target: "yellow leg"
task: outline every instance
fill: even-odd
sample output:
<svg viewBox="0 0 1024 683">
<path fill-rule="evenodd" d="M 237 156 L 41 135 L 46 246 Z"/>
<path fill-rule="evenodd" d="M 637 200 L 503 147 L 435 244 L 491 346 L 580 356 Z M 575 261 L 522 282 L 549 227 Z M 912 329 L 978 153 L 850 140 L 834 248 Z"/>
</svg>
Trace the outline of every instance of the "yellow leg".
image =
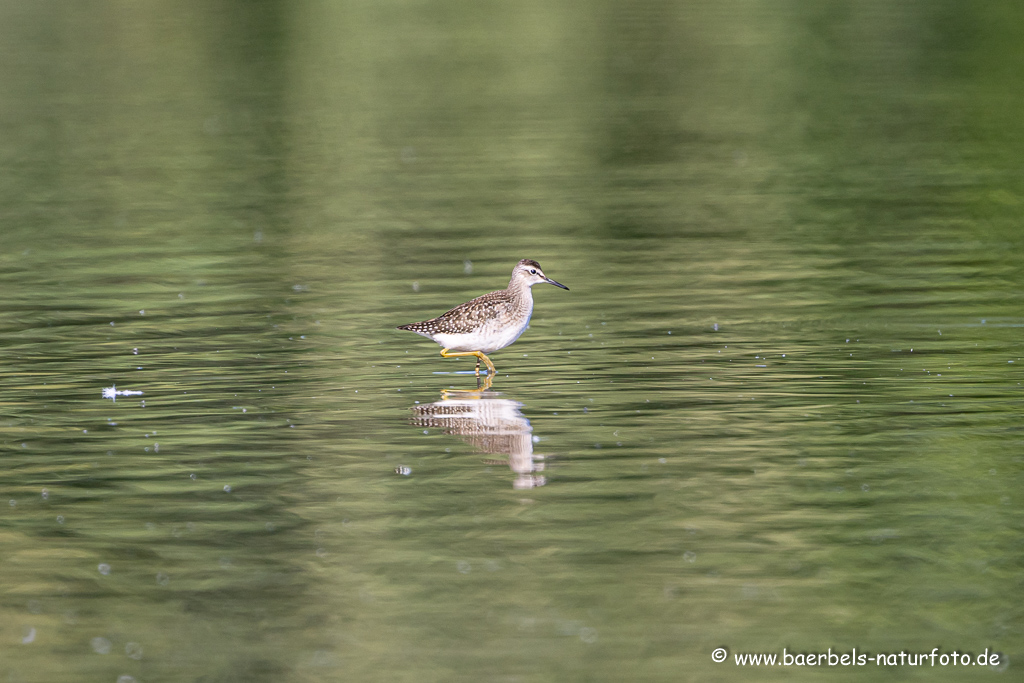
<svg viewBox="0 0 1024 683">
<path fill-rule="evenodd" d="M 495 367 L 488 357 L 482 351 L 452 352 L 445 348 L 441 350 L 440 355 L 447 358 L 451 357 L 470 356 L 476 356 L 478 360 L 477 363 L 477 373 L 479 376 L 479 362 L 482 360 L 487 367 L 489 375 L 493 376 L 496 372 Z"/>
<path fill-rule="evenodd" d="M 469 398 L 482 398 L 485 393 L 491 388 L 493 379 L 491 375 L 485 375 L 481 378 L 478 378 L 478 385 L 476 389 L 472 390 L 455 390 L 441 389 L 441 397 L 446 400 L 450 399 Z"/>
</svg>

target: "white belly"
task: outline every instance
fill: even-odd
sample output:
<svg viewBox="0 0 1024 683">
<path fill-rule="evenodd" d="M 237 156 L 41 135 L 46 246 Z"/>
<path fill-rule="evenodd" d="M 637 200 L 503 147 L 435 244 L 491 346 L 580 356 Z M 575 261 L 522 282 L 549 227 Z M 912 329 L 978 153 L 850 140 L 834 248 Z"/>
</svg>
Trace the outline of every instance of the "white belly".
<svg viewBox="0 0 1024 683">
<path fill-rule="evenodd" d="M 502 326 L 495 324 L 487 325 L 469 333 L 461 334 L 436 333 L 432 338 L 445 348 L 454 351 L 481 351 L 485 353 L 490 353 L 510 345 L 519 338 L 529 325 L 529 316 L 527 316 L 519 326 Z"/>
</svg>

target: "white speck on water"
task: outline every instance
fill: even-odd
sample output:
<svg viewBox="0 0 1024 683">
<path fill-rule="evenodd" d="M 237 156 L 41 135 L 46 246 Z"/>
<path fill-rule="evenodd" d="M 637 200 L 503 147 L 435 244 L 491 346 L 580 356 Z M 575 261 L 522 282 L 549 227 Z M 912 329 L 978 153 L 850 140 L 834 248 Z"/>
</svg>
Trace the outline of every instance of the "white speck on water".
<svg viewBox="0 0 1024 683">
<path fill-rule="evenodd" d="M 16 507 L 17 503 L 18 502 L 14 499 L 10 499 L 9 502 L 9 506 L 13 508 L 14 507 Z"/>
<path fill-rule="evenodd" d="M 395 473 L 401 475 L 405 476 L 409 476 L 412 472 L 411 468 L 407 466 L 402 465 L 395 468 Z"/>
<path fill-rule="evenodd" d="M 115 322 L 111 321 L 109 324 L 111 325 L 109 326 L 115 326 Z"/>
<path fill-rule="evenodd" d="M 165 586 L 169 584 L 170 579 L 169 575 L 163 572 L 158 572 L 156 576 L 156 581 L 158 585 Z"/>
<path fill-rule="evenodd" d="M 113 644 L 108 639 L 101 637 L 95 637 L 91 639 L 90 644 L 93 651 L 97 654 L 105 655 L 110 653 Z"/>
<path fill-rule="evenodd" d="M 120 390 L 116 389 L 116 385 L 113 385 L 102 389 L 102 397 L 106 399 L 110 399 L 116 403 L 116 396 L 126 396 L 143 395 L 144 392 L 136 390 Z"/>
<path fill-rule="evenodd" d="M 583 643 L 591 644 L 597 641 L 597 630 L 591 627 L 582 627 L 579 632 L 579 638 Z"/>
<path fill-rule="evenodd" d="M 137 683 L 137 679 L 130 675 L 125 674 L 118 677 L 116 683 Z"/>
<path fill-rule="evenodd" d="M 418 292 L 420 289 L 420 285 L 418 281 L 414 281 L 411 286 L 414 292 Z"/>
<path fill-rule="evenodd" d="M 696 554 L 691 551 L 687 551 L 683 553 L 683 558 L 686 562 L 691 563 L 695 562 L 696 558 Z"/>
<path fill-rule="evenodd" d="M 32 643 L 35 639 L 36 635 L 36 629 L 33 627 L 29 627 L 26 632 L 26 634 L 21 640 L 21 644 L 28 644 Z"/>
<path fill-rule="evenodd" d="M 144 309 L 140 309 L 139 314 L 141 315 L 145 315 L 145 311 Z"/>
<path fill-rule="evenodd" d="M 48 489 L 44 488 L 43 488 L 41 492 L 41 495 L 44 500 L 47 500 L 49 497 L 49 493 Z"/>
<path fill-rule="evenodd" d="M 718 324 L 716 323 L 713 324 L 713 329 L 714 331 L 718 331 Z"/>
<path fill-rule="evenodd" d="M 58 515 L 56 519 L 57 523 L 60 524 L 64 524 L 65 519 L 63 515 Z"/>
<path fill-rule="evenodd" d="M 232 489 L 230 485 L 227 484 L 223 486 L 223 491 L 226 493 L 230 493 Z"/>
<path fill-rule="evenodd" d="M 106 563 L 100 563 L 98 566 L 98 570 L 100 574 L 105 576 L 110 574 L 111 570 L 111 566 Z"/>
<path fill-rule="evenodd" d="M 468 275 L 472 274 L 473 270 L 473 264 L 471 260 L 464 260 L 464 274 Z"/>
<path fill-rule="evenodd" d="M 457 571 L 463 574 L 468 574 L 471 570 L 471 566 L 469 562 L 464 560 L 457 561 L 456 567 Z"/>
</svg>

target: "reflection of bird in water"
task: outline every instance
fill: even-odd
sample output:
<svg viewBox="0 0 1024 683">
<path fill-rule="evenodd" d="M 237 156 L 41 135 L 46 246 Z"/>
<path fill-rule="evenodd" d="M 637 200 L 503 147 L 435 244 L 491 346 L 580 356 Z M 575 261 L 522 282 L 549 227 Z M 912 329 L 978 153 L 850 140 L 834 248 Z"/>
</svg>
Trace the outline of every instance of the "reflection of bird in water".
<svg viewBox="0 0 1024 683">
<path fill-rule="evenodd" d="M 484 362 L 488 370 L 488 377 L 493 377 L 496 369 L 486 354 L 496 351 L 513 343 L 528 327 L 533 308 L 532 285 L 546 283 L 568 290 L 566 286 L 547 277 L 537 262 L 529 259 L 522 259 L 514 268 L 508 288 L 486 294 L 460 305 L 433 319 L 401 326 L 396 329 L 411 331 L 434 340 L 443 347 L 441 355 L 445 357 L 477 356 L 476 372 L 479 376 L 480 362 Z"/>
<path fill-rule="evenodd" d="M 533 473 L 544 470 L 543 456 L 533 454 L 532 428 L 528 420 L 519 410 L 522 404 L 512 400 L 496 398 L 489 392 L 464 392 L 465 398 L 449 398 L 450 394 L 445 394 L 443 400 L 429 404 L 413 406 L 413 423 L 418 426 L 438 428 L 460 437 L 474 448 L 485 453 L 507 455 L 509 468 L 518 475 L 512 484 L 515 489 L 524 489 L 544 485 L 545 477 Z"/>
</svg>

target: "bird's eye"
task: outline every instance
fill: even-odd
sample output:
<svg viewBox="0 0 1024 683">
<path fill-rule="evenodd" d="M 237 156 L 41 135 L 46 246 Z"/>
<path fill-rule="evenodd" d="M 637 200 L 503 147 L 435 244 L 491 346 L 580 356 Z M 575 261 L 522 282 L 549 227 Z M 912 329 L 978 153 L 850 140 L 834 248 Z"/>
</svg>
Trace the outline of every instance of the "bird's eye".
<svg viewBox="0 0 1024 683">
<path fill-rule="evenodd" d="M 534 269 L 530 269 L 529 273 L 530 272 L 532 274 L 536 274 L 537 271 Z"/>
</svg>

